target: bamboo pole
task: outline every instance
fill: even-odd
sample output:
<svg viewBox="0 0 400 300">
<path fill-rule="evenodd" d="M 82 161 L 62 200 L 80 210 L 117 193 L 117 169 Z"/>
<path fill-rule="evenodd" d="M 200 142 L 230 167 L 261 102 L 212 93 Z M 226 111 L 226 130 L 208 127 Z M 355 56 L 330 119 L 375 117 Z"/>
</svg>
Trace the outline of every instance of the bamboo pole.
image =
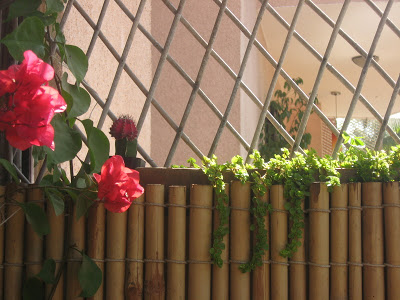
<svg viewBox="0 0 400 300">
<path fill-rule="evenodd" d="M 82 292 L 78 279 L 78 275 L 79 269 L 81 265 L 81 261 L 82 255 L 76 250 L 84 251 L 85 247 L 85 218 L 81 217 L 78 221 L 76 217 L 77 210 L 77 206 L 73 204 L 72 211 L 72 215 L 69 216 L 68 226 L 70 226 L 69 242 L 69 246 L 67 268 L 66 293 L 66 300 L 83 299 L 78 295 Z"/>
<path fill-rule="evenodd" d="M 269 262 L 270 256 L 270 251 L 268 248 L 262 258 L 263 261 L 262 266 L 256 268 L 253 272 L 252 283 L 253 283 L 252 288 L 252 299 L 257 300 L 270 300 L 270 266 Z M 269 215 L 268 212 L 264 219 L 267 231 L 267 240 L 269 246 L 270 240 Z M 260 198 L 260 202 L 261 201 L 265 203 L 269 203 L 269 189 L 264 196 Z M 253 237 L 256 233 L 255 231 Z"/>
<path fill-rule="evenodd" d="M 28 278 L 37 274 L 40 272 L 42 264 L 43 252 L 43 239 L 32 229 L 31 225 L 27 224 L 25 234 L 25 254 L 26 270 L 26 274 L 27 278 Z M 27 190 L 26 194 L 27 202 L 34 202 L 39 206 L 43 208 L 44 204 L 44 199 L 43 190 L 40 188 L 32 188 Z"/>
<path fill-rule="evenodd" d="M 129 209 L 128 214 L 127 255 L 127 268 L 126 299 L 133 300 L 138 300 L 143 298 L 143 280 L 144 236 L 144 195 L 143 195 L 136 199 Z"/>
<path fill-rule="evenodd" d="M 208 185 L 192 185 L 191 189 L 190 200 L 189 239 L 189 266 L 188 289 L 188 300 L 202 300 L 209 299 L 211 295 L 211 287 L 210 283 L 211 279 L 211 260 L 209 251 L 211 246 L 212 224 L 212 212 L 211 208 L 213 199 L 212 194 L 212 186 Z"/>
<path fill-rule="evenodd" d="M 4 224 L 0 226 L 0 300 L 3 300 L 3 296 L 4 288 L 3 284 L 4 274 L 4 255 L 5 245 L 4 241 L 5 235 L 5 226 Z M 4 186 L 0 186 L 0 222 L 2 223 L 4 222 L 6 218 L 5 211 L 5 199 L 6 187 Z"/>
<path fill-rule="evenodd" d="M 229 266 L 228 262 L 229 258 L 229 233 L 223 237 L 223 243 L 225 244 L 225 248 L 223 251 L 222 249 L 221 258 L 223 261 L 223 265 L 221 268 L 214 264 L 213 263 L 212 270 L 212 300 L 229 300 Z M 214 210 L 213 223 L 213 230 L 217 229 L 220 223 L 219 218 L 219 214 L 217 210 Z M 225 184 L 225 191 L 229 198 L 229 184 Z M 214 195 L 214 206 L 216 206 L 216 198 Z M 229 223 L 225 226 L 229 227 Z"/>
<path fill-rule="evenodd" d="M 122 213 L 114 213 L 107 210 L 106 215 L 106 272 L 105 276 L 106 280 L 105 286 L 106 290 L 106 299 L 121 300 L 125 299 L 124 291 L 125 275 L 126 240 L 127 232 L 127 220 L 128 212 L 126 211 Z"/>
<path fill-rule="evenodd" d="M 348 185 L 349 193 L 349 262 L 349 299 L 354 300 L 362 300 L 362 238 L 361 215 L 361 183 L 351 183 Z"/>
<path fill-rule="evenodd" d="M 165 298 L 165 289 L 164 266 L 163 259 L 164 261 L 164 185 L 146 185 L 146 202 L 148 205 L 146 206 L 145 229 L 145 255 L 146 259 L 145 270 L 145 300 L 160 300 Z"/>
<path fill-rule="evenodd" d="M 15 202 L 25 202 L 25 190 L 17 190 L 17 186 L 13 185 L 7 186 L 7 193 L 11 198 L 11 202 L 8 201 L 6 209 L 6 219 L 8 219 L 5 225 L 5 248 L 4 291 L 4 299 L 10 300 L 21 299 L 22 282 L 23 276 L 23 259 L 24 237 L 24 223 L 25 216 L 23 210 L 19 206 L 15 205 Z"/>
<path fill-rule="evenodd" d="M 87 229 L 88 250 L 87 255 L 92 258 L 100 269 L 103 275 L 103 279 L 101 285 L 96 293 L 93 297 L 87 298 L 90 300 L 102 300 L 104 293 L 104 268 L 105 246 L 105 209 L 103 203 L 95 203 L 89 210 L 87 224 L 88 222 Z"/>
<path fill-rule="evenodd" d="M 167 255 L 168 259 L 167 270 L 167 300 L 185 300 L 185 290 L 186 286 L 185 282 L 186 278 L 185 270 L 186 252 L 186 208 L 184 207 L 186 204 L 186 186 L 169 186 L 169 202 L 172 206 L 168 207 L 168 244 Z"/>
<path fill-rule="evenodd" d="M 387 299 L 390 300 L 400 299 L 400 268 L 398 267 L 400 264 L 400 237 L 399 233 L 400 223 L 400 207 L 399 182 L 391 182 L 389 183 L 385 183 L 383 189 L 384 212 L 385 228 L 385 244 L 387 269 L 386 272 L 386 277 Z"/>
<path fill-rule="evenodd" d="M 270 199 L 273 211 L 271 218 L 271 296 L 271 300 L 288 300 L 288 260 L 280 255 L 280 252 L 284 249 L 287 244 L 288 228 L 288 216 L 284 206 L 286 201 L 284 197 L 284 189 L 282 185 L 273 185 L 271 189 Z"/>
<path fill-rule="evenodd" d="M 348 213 L 347 209 L 348 203 L 348 184 L 341 184 L 343 185 L 334 187 L 331 197 L 330 236 L 330 258 L 331 262 L 330 275 L 330 300 L 338 300 L 347 299 L 348 295 L 348 267 L 347 263 L 348 259 Z"/>
<path fill-rule="evenodd" d="M 50 233 L 45 237 L 46 259 L 54 259 L 56 262 L 56 275 L 62 267 L 62 263 L 64 251 L 64 237 L 65 219 L 65 215 L 63 214 L 56 216 L 53 206 L 49 204 L 47 207 L 46 212 L 49 223 L 50 229 Z M 64 272 L 62 272 L 53 296 L 53 300 L 63 300 L 64 280 Z M 46 287 L 46 298 L 48 297 L 54 285 L 47 284 Z"/>
<path fill-rule="evenodd" d="M 362 199 L 363 211 L 362 215 L 363 241 L 363 260 L 364 264 L 363 273 L 363 300 L 368 300 L 372 299 L 377 300 L 385 300 L 384 265 L 383 224 L 383 212 L 381 207 L 382 203 L 382 183 L 376 182 L 362 183 Z"/>
<path fill-rule="evenodd" d="M 329 299 L 329 212 L 329 196 L 326 184 L 314 183 L 311 187 L 309 218 L 309 233 L 310 237 L 309 244 L 309 299 L 314 300 Z"/>
<path fill-rule="evenodd" d="M 292 300 L 307 300 L 307 286 L 306 279 L 307 281 L 306 270 L 306 266 L 305 243 L 305 231 L 302 227 L 302 238 L 300 239 L 301 245 L 293 255 L 290 260 L 289 275 L 289 298 Z M 302 201 L 301 207 L 304 211 L 304 201 Z M 305 223 L 305 217 L 303 213 L 303 219 Z"/>
<path fill-rule="evenodd" d="M 231 259 L 230 276 L 230 299 L 234 300 L 241 299 L 250 299 L 250 272 L 242 273 L 239 268 L 241 264 L 249 261 L 250 257 L 250 194 L 251 192 L 250 183 L 243 184 L 239 181 L 233 181 L 231 188 L 231 203 L 232 207 L 231 214 L 231 242 L 230 255 Z"/>
</svg>

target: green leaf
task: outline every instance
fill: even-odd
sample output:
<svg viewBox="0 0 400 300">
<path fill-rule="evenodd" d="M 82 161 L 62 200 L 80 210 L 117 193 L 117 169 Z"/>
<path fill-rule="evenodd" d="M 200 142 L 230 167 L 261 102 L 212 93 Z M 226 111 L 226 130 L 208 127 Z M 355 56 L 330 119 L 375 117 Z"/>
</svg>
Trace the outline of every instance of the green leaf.
<svg viewBox="0 0 400 300">
<path fill-rule="evenodd" d="M 79 47 L 71 45 L 65 45 L 66 59 L 67 64 L 70 70 L 75 77 L 77 81 L 77 85 L 79 85 L 83 80 L 85 76 L 88 69 L 88 60 L 85 54 Z"/>
<path fill-rule="evenodd" d="M 52 188 L 46 188 L 45 191 L 47 197 L 50 201 L 54 209 L 56 216 L 58 216 L 64 212 L 65 207 L 64 198 L 61 192 L 56 189 Z"/>
<path fill-rule="evenodd" d="M 80 297 L 91 297 L 96 293 L 102 282 L 102 272 L 92 259 L 88 255 L 82 254 L 83 261 L 79 270 L 78 275 L 78 279 L 81 286 L 82 290 Z"/>
<path fill-rule="evenodd" d="M 39 18 L 35 17 L 29 17 L 24 20 L 14 31 L 3 38 L 0 42 L 6 45 L 11 55 L 18 61 L 22 61 L 24 51 L 31 50 L 36 53 L 39 57 L 43 58 L 45 55 L 45 42 L 44 44 L 45 27 L 43 23 Z"/>
<path fill-rule="evenodd" d="M 63 3 L 59 0 L 46 0 L 47 9 L 47 13 L 60 12 L 62 12 L 64 8 L 64 7 Z"/>
<path fill-rule="evenodd" d="M 47 217 L 42 207 L 41 207 L 34 203 L 28 202 L 26 203 L 21 203 L 19 204 L 25 212 L 26 218 L 28 222 L 32 227 L 35 232 L 40 236 L 47 235 L 50 231 L 50 226 L 48 222 Z"/>
<path fill-rule="evenodd" d="M 1 164 L 7 171 L 12 177 L 13 179 L 16 183 L 20 183 L 20 179 L 19 178 L 15 167 L 9 161 L 4 159 L 0 159 L 0 162 Z"/>
<path fill-rule="evenodd" d="M 88 137 L 88 146 L 90 155 L 91 163 L 91 168 L 94 173 L 100 172 L 101 168 L 104 163 L 109 157 L 110 146 L 109 141 L 106 135 L 100 130 L 94 127 L 93 126 L 93 121 L 88 119 L 81 121 L 84 126 Z"/>
<path fill-rule="evenodd" d="M 42 268 L 40 272 L 37 275 L 37 277 L 44 281 L 45 283 L 50 284 L 54 284 L 56 280 L 55 276 L 56 264 L 54 260 L 52 259 L 47 259 L 44 263 Z"/>
<path fill-rule="evenodd" d="M 76 130 L 72 129 L 64 122 L 63 118 L 59 115 L 55 115 L 51 123 L 54 128 L 55 133 L 54 137 L 55 147 L 54 151 L 46 147 L 45 149 L 48 156 L 49 162 L 56 164 L 71 160 L 73 159 L 80 150 L 82 146 L 82 140 L 80 134 Z"/>
<path fill-rule="evenodd" d="M 16 0 L 10 5 L 9 10 L 8 18 L 7 18 L 6 22 L 11 20 L 17 17 L 22 16 L 26 17 L 35 12 L 36 12 L 41 3 L 41 0 Z"/>
<path fill-rule="evenodd" d="M 77 198 L 76 203 L 77 207 L 76 218 L 78 220 L 87 213 L 88 210 L 97 198 L 97 193 L 92 191 L 82 191 Z"/>
<path fill-rule="evenodd" d="M 44 299 L 45 295 L 45 289 L 44 285 L 42 281 L 36 277 L 30 277 L 25 283 L 23 289 L 23 300 L 33 300 Z"/>
<path fill-rule="evenodd" d="M 68 119 L 77 117 L 87 112 L 90 106 L 91 99 L 90 96 L 86 90 L 75 85 L 72 85 L 67 82 L 68 75 L 65 72 L 62 78 L 62 85 L 63 91 L 62 95 L 66 101 L 68 106 L 67 109 L 68 116 L 67 117 Z"/>
</svg>

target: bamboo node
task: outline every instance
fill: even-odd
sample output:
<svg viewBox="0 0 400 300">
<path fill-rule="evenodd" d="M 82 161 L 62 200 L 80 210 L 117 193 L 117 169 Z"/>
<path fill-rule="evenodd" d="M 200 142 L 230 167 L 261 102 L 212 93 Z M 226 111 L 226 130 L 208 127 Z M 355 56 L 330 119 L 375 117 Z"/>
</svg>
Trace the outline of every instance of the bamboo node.
<svg viewBox="0 0 400 300">
<path fill-rule="evenodd" d="M 40 261 L 32 262 L 27 261 L 23 263 L 26 265 L 40 265 L 44 262 L 42 261 Z"/>
<path fill-rule="evenodd" d="M 249 262 L 247 261 L 233 260 L 229 260 L 229 263 L 241 264 L 245 264 Z"/>
<path fill-rule="evenodd" d="M 384 207 L 381 205 L 377 206 L 365 205 L 361 207 L 363 208 L 361 209 L 381 209 Z"/>
<path fill-rule="evenodd" d="M 321 264 L 310 262 L 308 262 L 308 265 L 318 267 L 325 268 L 329 268 L 332 266 L 328 265 Z"/>
<path fill-rule="evenodd" d="M 281 262 L 270 260 L 270 264 L 276 264 L 280 265 L 289 266 L 289 263 Z"/>
<path fill-rule="evenodd" d="M 330 210 L 333 211 L 348 211 L 348 208 L 346 207 L 331 207 Z"/>
<path fill-rule="evenodd" d="M 3 266 L 4 269 L 4 266 L 9 266 L 20 267 L 24 267 L 24 264 L 22 263 L 14 263 L 4 262 L 2 266 Z"/>
<path fill-rule="evenodd" d="M 288 213 L 288 211 L 284 209 L 280 209 L 274 208 L 272 210 L 273 212 L 277 212 Z"/>
<path fill-rule="evenodd" d="M 332 212 L 328 209 L 320 209 L 314 208 L 310 208 L 305 211 L 310 212 L 317 212 L 328 213 Z"/>
<path fill-rule="evenodd" d="M 370 267 L 385 267 L 385 264 L 377 264 L 365 263 L 364 261 L 363 266 Z"/>
<path fill-rule="evenodd" d="M 333 262 L 330 262 L 330 265 L 333 266 L 346 266 L 349 264 L 345 263 Z"/>
<path fill-rule="evenodd" d="M 187 263 L 190 264 L 211 264 L 213 263 L 212 261 L 208 261 L 192 260 L 188 260 Z"/>
<path fill-rule="evenodd" d="M 104 262 L 125 262 L 126 259 L 116 259 L 106 258 L 105 257 Z"/>
<path fill-rule="evenodd" d="M 126 258 L 125 260 L 128 262 L 133 262 L 144 263 L 144 260 L 142 259 Z"/>
<path fill-rule="evenodd" d="M 385 263 L 385 266 L 391 268 L 400 268 L 400 265 L 394 265 L 387 263 Z"/>
<path fill-rule="evenodd" d="M 356 266 L 363 267 L 363 264 L 362 263 L 352 262 L 347 262 L 348 265 Z"/>
<path fill-rule="evenodd" d="M 398 207 L 399 209 L 400 205 L 400 204 L 392 203 L 389 203 L 381 205 L 384 207 Z"/>
<path fill-rule="evenodd" d="M 346 208 L 356 210 L 360 210 L 361 212 L 362 208 L 363 207 L 357 206 L 349 206 Z"/>
<path fill-rule="evenodd" d="M 303 265 L 307 265 L 308 263 L 304 261 L 289 261 L 289 264 L 296 264 Z"/>
<path fill-rule="evenodd" d="M 163 260 L 151 259 L 144 259 L 144 262 L 160 263 L 164 263 L 167 261 Z"/>
<path fill-rule="evenodd" d="M 177 260 L 169 259 L 165 259 L 165 262 L 170 263 L 183 264 L 187 264 L 187 261 Z"/>
</svg>

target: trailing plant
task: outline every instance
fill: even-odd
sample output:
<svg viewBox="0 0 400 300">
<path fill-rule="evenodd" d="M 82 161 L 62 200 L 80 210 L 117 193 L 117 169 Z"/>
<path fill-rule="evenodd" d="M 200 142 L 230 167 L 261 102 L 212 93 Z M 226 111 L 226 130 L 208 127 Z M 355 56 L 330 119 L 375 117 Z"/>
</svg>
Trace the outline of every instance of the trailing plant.
<svg viewBox="0 0 400 300">
<path fill-rule="evenodd" d="M 272 115 L 287 131 L 294 139 L 299 128 L 304 112 L 305 107 L 307 103 L 298 93 L 295 89 L 293 89 L 287 80 L 284 84 L 283 90 L 277 89 L 274 94 L 275 99 L 271 100 L 269 110 Z M 279 154 L 282 148 L 287 148 L 291 146 L 288 143 L 268 119 L 265 120 L 263 129 L 260 135 L 259 146 L 259 150 L 262 157 L 267 160 L 273 158 L 275 154 Z M 300 146 L 305 150 L 311 142 L 311 133 L 304 133 Z M 294 80 L 297 85 L 303 84 L 303 80 L 300 78 L 295 78 Z M 317 98 L 315 102 L 319 102 Z"/>
</svg>

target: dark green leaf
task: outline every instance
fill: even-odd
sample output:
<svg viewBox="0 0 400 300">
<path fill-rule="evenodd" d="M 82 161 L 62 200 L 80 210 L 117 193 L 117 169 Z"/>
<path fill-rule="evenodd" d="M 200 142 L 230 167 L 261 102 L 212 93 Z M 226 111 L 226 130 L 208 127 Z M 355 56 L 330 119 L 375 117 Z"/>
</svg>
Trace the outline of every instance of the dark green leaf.
<svg viewBox="0 0 400 300">
<path fill-rule="evenodd" d="M 60 115 L 55 115 L 51 123 L 53 125 L 55 133 L 54 139 L 55 145 L 55 152 L 46 147 L 45 149 L 47 153 L 49 161 L 56 164 L 71 160 L 74 158 L 81 148 L 82 144 L 82 140 L 80 135 L 77 131 L 70 128 L 64 121 Z"/>
<path fill-rule="evenodd" d="M 23 300 L 33 300 L 44 299 L 45 295 L 45 290 L 44 283 L 39 279 L 35 277 L 30 277 L 25 283 L 23 289 Z"/>
<path fill-rule="evenodd" d="M 67 64 L 70 70 L 75 77 L 77 81 L 77 85 L 79 85 L 82 81 L 84 78 L 88 69 L 88 60 L 86 56 L 82 50 L 78 47 L 71 45 L 65 45 L 66 59 Z"/>
<path fill-rule="evenodd" d="M 20 179 L 19 178 L 15 167 L 9 161 L 4 159 L 0 159 L 0 162 L 1 164 L 7 171 L 12 177 L 13 179 L 16 183 L 20 183 Z"/>
<path fill-rule="evenodd" d="M 82 254 L 83 259 L 82 264 L 79 270 L 78 275 L 78 279 L 81 286 L 82 290 L 80 297 L 91 297 L 96 293 L 102 282 L 102 272 L 92 259 L 88 255 Z"/>
<path fill-rule="evenodd" d="M 43 23 L 39 18 L 35 17 L 29 17 L 24 20 L 14 31 L 3 38 L 0 42 L 6 45 L 11 55 L 18 61 L 23 61 L 23 52 L 29 49 L 36 53 L 39 57 L 43 58 L 45 55 L 45 45 L 44 43 L 45 27 Z"/>
<path fill-rule="evenodd" d="M 86 90 L 75 85 L 72 85 L 67 82 L 68 75 L 65 72 L 62 78 L 62 84 L 63 92 L 62 94 L 68 105 L 67 111 L 68 115 L 68 118 L 74 118 L 86 113 L 90 106 L 91 99 L 90 96 Z"/>
<path fill-rule="evenodd" d="M 91 162 L 91 168 L 94 173 L 100 172 L 101 168 L 104 163 L 109 157 L 110 146 L 109 141 L 105 134 L 100 130 L 94 127 L 93 126 L 93 121 L 87 119 L 82 121 L 83 126 L 84 125 L 88 139 L 88 145 L 90 154 Z"/>
<path fill-rule="evenodd" d="M 47 13 L 60 12 L 62 12 L 64 8 L 64 7 L 63 3 L 59 0 L 46 0 L 47 9 Z"/>
<path fill-rule="evenodd" d="M 24 16 L 24 17 L 28 16 L 34 12 L 36 12 L 41 3 L 41 0 L 16 0 L 10 5 L 9 10 L 8 17 L 6 21 L 9 21 L 15 18 L 20 16 Z"/>
<path fill-rule="evenodd" d="M 56 216 L 58 216 L 64 212 L 65 206 L 63 194 L 56 189 L 52 188 L 46 188 L 45 191 L 47 197 L 50 201 L 54 209 Z"/>
<path fill-rule="evenodd" d="M 47 217 L 42 207 L 41 207 L 34 203 L 28 202 L 27 203 L 23 203 L 19 204 L 25 212 L 26 218 L 28 222 L 32 227 L 35 232 L 40 236 L 47 235 L 50 231 L 50 227 L 48 222 Z"/>
<path fill-rule="evenodd" d="M 54 260 L 52 259 L 47 259 L 44 263 L 42 268 L 40 272 L 37 275 L 38 278 L 42 279 L 45 283 L 50 284 L 56 283 L 55 282 L 55 276 L 56 264 Z"/>
</svg>

